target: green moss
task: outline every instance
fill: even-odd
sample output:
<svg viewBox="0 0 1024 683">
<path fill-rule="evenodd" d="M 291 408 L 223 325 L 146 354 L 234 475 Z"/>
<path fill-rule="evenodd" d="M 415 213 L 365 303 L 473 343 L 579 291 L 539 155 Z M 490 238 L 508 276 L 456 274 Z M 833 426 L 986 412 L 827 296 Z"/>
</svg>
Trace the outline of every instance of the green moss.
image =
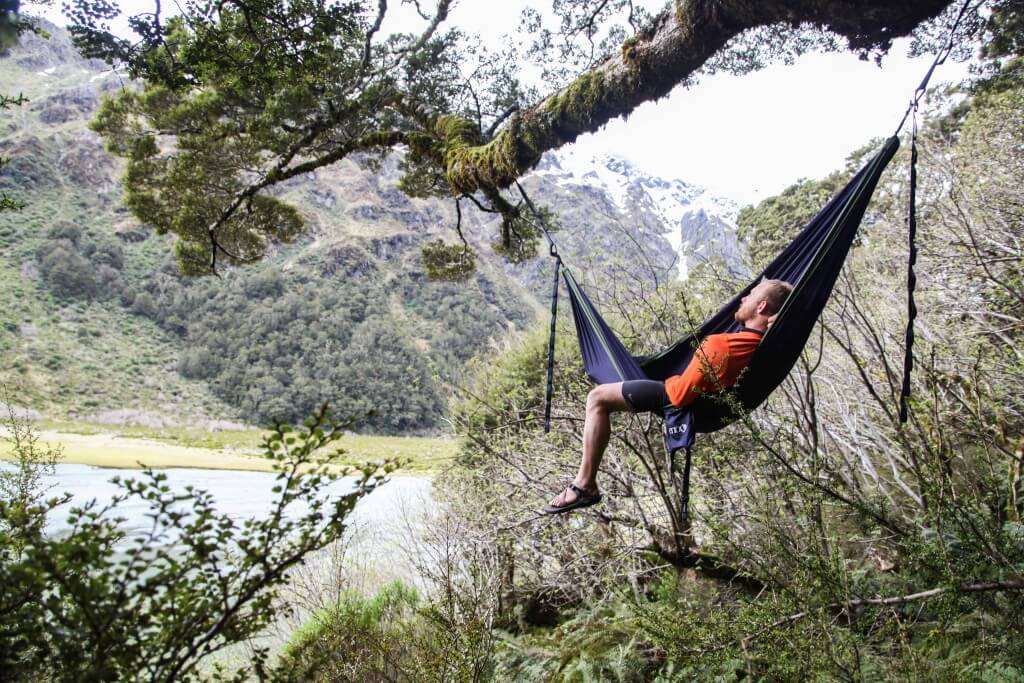
<svg viewBox="0 0 1024 683">
<path fill-rule="evenodd" d="M 441 154 L 441 150 L 437 142 L 436 138 L 426 135 L 414 133 L 407 133 L 406 140 L 412 154 L 418 157 L 425 158 L 440 158 Z"/>
<path fill-rule="evenodd" d="M 448 182 L 456 192 L 472 192 L 485 188 L 498 188 L 510 185 L 522 171 L 536 163 L 544 152 L 575 140 L 581 133 L 594 130 L 598 124 L 627 111 L 632 104 L 629 96 L 636 88 L 635 73 L 624 78 L 614 78 L 601 70 L 582 74 L 561 92 L 549 98 L 539 110 L 526 112 L 513 117 L 498 136 L 485 144 L 479 144 L 479 132 L 475 124 L 461 117 L 447 116 L 437 119 L 434 132 L 444 149 L 442 163 Z M 624 54 L 632 54 L 642 36 L 627 40 L 623 45 Z"/>
<path fill-rule="evenodd" d="M 516 137 L 513 133 L 515 122 L 494 139 L 484 145 L 479 145 L 479 130 L 470 120 L 454 116 L 442 116 L 435 122 L 435 132 L 443 142 L 445 173 L 452 187 L 459 192 L 472 192 L 482 184 L 494 187 L 506 184 L 508 179 L 518 176 Z"/>
<path fill-rule="evenodd" d="M 638 37 L 634 36 L 624 41 L 621 47 L 621 53 L 623 61 L 631 68 L 636 68 L 636 49 L 639 42 Z"/>
<path fill-rule="evenodd" d="M 544 108 L 575 128 L 581 127 L 591 119 L 594 107 L 598 105 L 606 94 L 605 76 L 598 72 L 590 72 L 581 75 L 574 81 L 560 94 L 551 99 Z"/>
<path fill-rule="evenodd" d="M 436 134 L 450 146 L 467 146 L 477 144 L 479 140 L 479 134 L 476 125 L 468 119 L 454 115 L 440 116 L 434 124 Z"/>
<path fill-rule="evenodd" d="M 472 191 L 482 186 L 501 187 L 511 183 L 522 170 L 535 163 L 544 152 L 571 140 L 592 127 L 594 122 L 622 103 L 609 86 L 607 77 L 600 73 L 589 73 L 575 80 L 561 93 L 549 99 L 540 112 L 513 118 L 498 137 L 482 145 L 476 143 L 477 129 L 470 121 L 453 117 L 441 117 L 435 126 L 437 134 L 444 141 L 444 168 L 446 177 L 457 191 Z"/>
<path fill-rule="evenodd" d="M 626 105 L 626 82 L 620 87 L 603 72 L 592 72 L 581 75 L 560 93 L 549 99 L 539 111 L 514 117 L 497 137 L 483 145 L 479 145 L 478 130 L 470 120 L 452 116 L 440 117 L 435 125 L 435 134 L 443 141 L 444 155 L 443 163 L 447 179 L 457 192 L 472 192 L 484 187 L 506 187 L 526 168 L 535 163 L 544 152 L 574 140 L 581 133 L 593 129 L 595 123 L 621 113 Z"/>
<path fill-rule="evenodd" d="M 692 4 L 683 0 L 675 0 L 675 18 L 681 32 L 688 33 L 692 25 L 688 12 Z"/>
</svg>

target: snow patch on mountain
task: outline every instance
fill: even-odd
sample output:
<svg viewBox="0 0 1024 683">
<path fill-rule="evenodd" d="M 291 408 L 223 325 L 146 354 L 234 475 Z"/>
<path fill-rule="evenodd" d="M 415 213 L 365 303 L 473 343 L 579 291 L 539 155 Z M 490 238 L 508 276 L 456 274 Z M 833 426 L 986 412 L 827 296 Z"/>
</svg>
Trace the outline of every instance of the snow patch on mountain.
<svg viewBox="0 0 1024 683">
<path fill-rule="evenodd" d="M 662 226 L 664 236 L 678 256 L 679 276 L 684 280 L 693 266 L 712 257 L 720 257 L 730 269 L 741 268 L 742 250 L 736 237 L 737 204 L 731 200 L 713 195 L 704 188 L 676 179 L 670 180 L 648 174 L 624 158 L 608 155 L 592 158 L 582 158 L 564 152 L 547 154 L 533 173 L 564 187 L 582 186 L 603 191 L 624 217 L 637 219 L 637 212 L 644 212 Z"/>
</svg>

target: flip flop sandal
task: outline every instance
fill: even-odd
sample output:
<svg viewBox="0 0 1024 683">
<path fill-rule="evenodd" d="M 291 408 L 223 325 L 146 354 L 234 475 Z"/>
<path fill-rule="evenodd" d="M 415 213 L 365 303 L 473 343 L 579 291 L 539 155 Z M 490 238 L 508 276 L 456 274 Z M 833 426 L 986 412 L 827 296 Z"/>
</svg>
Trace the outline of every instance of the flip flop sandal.
<svg viewBox="0 0 1024 683">
<path fill-rule="evenodd" d="M 547 514 L 561 514 L 573 510 L 588 507 L 600 502 L 602 497 L 600 493 L 592 493 L 575 485 L 574 483 L 570 483 L 567 488 L 573 491 L 577 496 L 576 500 L 566 504 L 558 506 L 550 505 L 546 506 L 543 511 Z"/>
</svg>

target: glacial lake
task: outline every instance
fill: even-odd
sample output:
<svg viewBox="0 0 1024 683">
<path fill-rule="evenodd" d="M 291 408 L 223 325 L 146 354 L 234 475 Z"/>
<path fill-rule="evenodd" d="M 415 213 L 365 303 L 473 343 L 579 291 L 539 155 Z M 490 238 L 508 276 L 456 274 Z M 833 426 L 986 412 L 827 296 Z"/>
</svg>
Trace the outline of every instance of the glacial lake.
<svg viewBox="0 0 1024 683">
<path fill-rule="evenodd" d="M 349 520 L 349 529 L 345 542 L 312 554 L 304 564 L 294 569 L 282 596 L 294 610 L 293 614 L 280 616 L 261 636 L 261 642 L 275 649 L 287 642 L 293 631 L 316 610 L 332 604 L 344 591 L 353 590 L 369 595 L 391 581 L 400 580 L 421 589 L 427 589 L 418 568 L 422 562 L 420 534 L 425 517 L 436 509 L 431 493 L 432 481 L 428 477 L 396 476 L 360 500 Z M 267 516 L 275 496 L 271 491 L 275 483 L 275 473 L 238 471 L 173 468 L 161 470 L 172 490 L 184 492 L 186 485 L 208 491 L 213 497 L 216 509 L 238 520 Z M 108 501 L 121 490 L 109 481 L 114 477 L 139 479 L 145 476 L 143 471 L 105 468 L 76 464 L 59 464 L 53 476 L 46 477 L 47 498 L 66 492 L 72 495 L 72 501 L 51 513 L 47 525 L 48 533 L 68 533 L 68 509 L 95 499 L 102 504 Z M 148 529 L 148 504 L 134 496 L 116 507 L 113 515 L 125 518 L 122 528 L 129 532 L 124 544 L 131 543 L 132 532 Z M 340 479 L 325 490 L 325 495 L 336 495 L 351 491 L 355 479 Z M 239 645 L 215 659 L 237 657 Z M 301 515 L 302 509 L 289 509 L 289 515 Z M 10 463 L 0 463 L 0 467 L 9 468 Z"/>
<path fill-rule="evenodd" d="M 183 493 L 186 485 L 204 489 L 212 495 L 218 510 L 237 519 L 259 517 L 268 513 L 274 496 L 271 492 L 275 474 L 268 472 L 244 472 L 229 470 L 171 469 L 159 470 L 168 477 L 166 483 L 175 492 Z M 422 509 L 430 505 L 430 478 L 396 476 L 356 505 L 354 521 L 378 527 L 386 524 L 412 508 Z M 47 498 L 65 493 L 72 494 L 72 507 L 94 499 L 102 503 L 110 500 L 122 490 L 110 481 L 115 477 L 141 479 L 145 474 L 139 470 L 124 470 L 68 464 L 56 465 L 56 474 L 44 478 L 44 485 L 49 487 Z M 125 527 L 129 530 L 141 529 L 146 522 L 145 515 L 149 505 L 135 497 L 123 502 L 117 509 L 119 515 L 126 518 Z M 68 530 L 67 508 L 59 508 L 51 514 L 46 526 L 49 532 L 58 533 Z M 349 493 L 355 480 L 349 477 L 338 480 L 324 490 L 327 496 Z"/>
<path fill-rule="evenodd" d="M 374 538 L 375 554 L 386 552 L 393 543 L 401 544 L 401 538 L 409 533 L 410 524 L 432 507 L 430 478 L 398 476 L 393 478 L 359 502 L 349 522 L 368 541 Z M 275 484 L 275 473 L 171 468 L 159 471 L 167 476 L 166 484 L 174 491 L 183 492 L 187 486 L 208 491 L 212 496 L 218 512 L 226 513 L 236 520 L 261 517 L 268 514 L 275 496 L 271 490 Z M 110 481 L 115 477 L 140 479 L 145 476 L 142 471 L 102 468 L 77 464 L 58 464 L 54 475 L 44 478 L 44 485 L 49 487 L 45 497 L 52 497 L 64 493 L 72 494 L 72 502 L 50 513 L 46 530 L 57 535 L 69 531 L 67 515 L 69 509 L 94 499 L 103 505 L 122 490 Z M 124 518 L 123 528 L 130 533 L 148 528 L 149 520 L 145 517 L 150 507 L 136 496 L 124 501 L 116 508 L 115 515 Z M 325 496 L 340 495 L 352 490 L 355 478 L 343 478 L 324 489 Z M 295 516 L 302 514 L 303 508 L 295 506 L 287 512 Z"/>
</svg>

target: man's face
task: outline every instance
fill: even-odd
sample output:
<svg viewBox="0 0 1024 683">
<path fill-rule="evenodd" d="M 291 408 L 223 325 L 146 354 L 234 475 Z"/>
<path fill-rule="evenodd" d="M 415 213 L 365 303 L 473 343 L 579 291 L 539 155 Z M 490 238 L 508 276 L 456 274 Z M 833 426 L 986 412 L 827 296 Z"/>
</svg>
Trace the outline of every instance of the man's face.
<svg viewBox="0 0 1024 683">
<path fill-rule="evenodd" d="M 748 322 L 756 316 L 758 312 L 759 305 L 766 300 L 766 294 L 768 283 L 762 282 L 757 285 L 745 296 L 741 298 L 740 304 L 734 315 L 735 320 L 742 323 Z"/>
</svg>

